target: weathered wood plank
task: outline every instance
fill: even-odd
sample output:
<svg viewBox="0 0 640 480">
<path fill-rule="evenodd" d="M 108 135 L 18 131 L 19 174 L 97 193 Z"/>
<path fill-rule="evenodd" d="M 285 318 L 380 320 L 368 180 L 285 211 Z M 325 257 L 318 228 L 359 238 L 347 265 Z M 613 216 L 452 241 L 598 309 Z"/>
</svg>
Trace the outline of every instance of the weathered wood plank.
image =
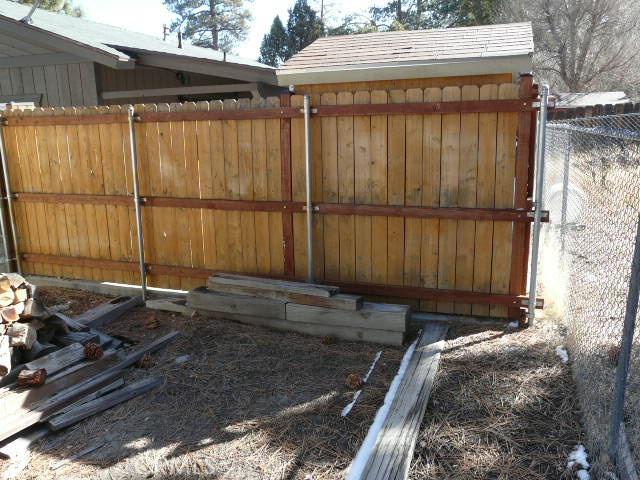
<svg viewBox="0 0 640 480">
<path fill-rule="evenodd" d="M 234 313 L 246 315 L 251 315 L 282 319 L 286 318 L 285 308 L 286 302 L 280 300 L 228 294 L 211 291 L 203 287 L 188 292 L 187 299 L 187 306 L 192 309 L 224 313 Z"/>
<path fill-rule="evenodd" d="M 443 347 L 447 330 L 446 326 L 433 324 L 426 326 L 417 342 L 393 401 L 379 431 L 374 430 L 372 434 L 376 436 L 374 447 L 370 450 L 359 451 L 347 478 L 351 480 L 359 480 L 406 479 L 413 454 L 421 422 L 424 415 L 439 363 L 440 353 Z M 363 469 L 357 469 L 360 464 Z M 366 438 L 364 445 L 368 443 Z"/>
<path fill-rule="evenodd" d="M 126 401 L 147 392 L 163 383 L 160 378 L 145 378 L 101 397 L 91 400 L 49 420 L 47 424 L 54 431 L 56 431 L 74 424 L 82 420 Z"/>
<path fill-rule="evenodd" d="M 286 317 L 288 321 L 347 327 L 405 332 L 410 308 L 405 305 L 396 305 L 365 302 L 359 311 L 348 311 L 289 303 L 286 307 Z"/>
<path fill-rule="evenodd" d="M 208 282 L 209 288 L 215 288 L 214 285 L 233 285 L 250 287 L 262 291 L 275 291 L 289 293 L 297 293 L 314 296 L 329 297 L 339 292 L 339 288 L 333 286 L 310 284 L 306 283 L 264 278 L 254 277 L 223 273 L 219 273 L 209 278 Z"/>
<path fill-rule="evenodd" d="M 247 315 L 228 313 L 211 313 L 212 317 L 240 322 L 245 324 L 261 326 L 281 331 L 294 332 L 308 335 L 325 337 L 326 336 L 332 337 L 348 341 L 354 341 L 375 343 L 398 346 L 403 344 L 405 333 L 385 330 L 368 329 L 299 322 L 293 322 L 285 320 Z"/>
<path fill-rule="evenodd" d="M 79 323 L 90 327 L 97 328 L 108 324 L 112 322 L 128 311 L 137 306 L 142 304 L 142 298 L 139 296 L 130 297 L 126 296 L 122 296 L 111 300 L 85 312 L 73 318 L 73 320 Z"/>
</svg>

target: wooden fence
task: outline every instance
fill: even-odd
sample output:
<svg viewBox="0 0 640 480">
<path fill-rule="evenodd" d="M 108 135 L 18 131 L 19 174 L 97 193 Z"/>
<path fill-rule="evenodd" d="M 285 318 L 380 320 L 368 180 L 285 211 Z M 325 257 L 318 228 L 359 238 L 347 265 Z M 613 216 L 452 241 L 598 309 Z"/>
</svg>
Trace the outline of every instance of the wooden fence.
<svg viewBox="0 0 640 480">
<path fill-rule="evenodd" d="M 516 317 L 525 291 L 531 206 L 534 88 L 529 75 L 513 84 L 379 91 L 342 92 L 313 95 L 312 136 L 315 265 L 318 279 L 364 294 L 408 299 L 421 310 Z M 136 130 L 146 259 L 150 285 L 186 289 L 200 285 L 212 271 L 221 270 L 303 279 L 306 274 L 304 123 L 301 96 L 285 96 L 257 101 L 248 100 L 136 106 Z M 26 273 L 129 283 L 139 283 L 128 120 L 125 107 L 100 107 L 93 109 L 46 109 L 6 113 L 2 126 L 13 193 L 21 259 Z"/>
</svg>

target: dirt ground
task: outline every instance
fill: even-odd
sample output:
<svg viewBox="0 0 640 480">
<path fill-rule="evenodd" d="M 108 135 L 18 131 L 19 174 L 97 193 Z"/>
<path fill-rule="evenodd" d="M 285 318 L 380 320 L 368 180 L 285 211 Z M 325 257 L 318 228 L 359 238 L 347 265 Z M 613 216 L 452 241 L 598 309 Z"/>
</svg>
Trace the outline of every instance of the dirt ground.
<svg viewBox="0 0 640 480">
<path fill-rule="evenodd" d="M 158 312 L 140 308 L 106 328 L 107 332 L 135 342 L 144 342 L 175 329 L 183 333 L 176 342 L 155 355 L 151 370 L 130 369 L 126 380 L 159 375 L 165 382 L 160 388 L 50 436 L 35 445 L 29 464 L 18 479 L 154 478 L 159 479 L 340 479 L 357 451 L 399 365 L 404 350 L 359 343 L 337 342 L 327 345 L 316 338 L 276 332 L 226 321 Z M 565 469 L 567 455 L 582 438 L 571 375 L 553 351 L 562 341 L 559 328 L 549 321 L 527 330 L 468 328 L 451 330 L 418 442 L 410 475 L 411 479 L 575 479 L 575 475 Z M 382 361 L 348 419 L 339 415 L 353 395 L 343 381 L 351 372 L 364 374 L 379 349 L 383 350 Z M 50 305 L 63 298 L 71 303 L 71 314 L 79 313 L 105 300 L 103 296 L 58 289 L 43 289 Z M 51 466 L 86 447 L 105 444 L 83 458 L 52 471 Z M 150 330 L 144 327 L 147 319 L 155 315 L 161 326 Z M 183 355 L 191 355 L 185 363 L 175 363 Z M 0 461 L 0 473 L 8 463 Z"/>
<path fill-rule="evenodd" d="M 410 478 L 459 480 L 480 479 L 576 479 L 575 473 L 566 469 L 567 457 L 576 444 L 582 443 L 579 408 L 569 367 L 561 363 L 555 352 L 555 347 L 563 343 L 560 327 L 553 320 L 538 321 L 535 327 L 523 330 L 467 328 L 452 331 L 443 351 L 440 367 L 418 440 Z"/>
</svg>

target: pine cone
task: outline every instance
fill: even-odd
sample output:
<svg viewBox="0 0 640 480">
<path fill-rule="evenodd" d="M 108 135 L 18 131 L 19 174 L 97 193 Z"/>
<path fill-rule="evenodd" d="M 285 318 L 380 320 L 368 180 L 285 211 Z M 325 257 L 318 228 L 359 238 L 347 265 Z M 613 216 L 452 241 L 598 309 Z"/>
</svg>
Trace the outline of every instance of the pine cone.
<svg viewBox="0 0 640 480">
<path fill-rule="evenodd" d="M 152 314 L 152 315 L 148 317 L 145 321 L 145 328 L 150 329 L 154 329 L 159 327 L 160 325 L 158 321 L 155 313 Z"/>
<path fill-rule="evenodd" d="M 97 360 L 103 356 L 104 352 L 101 346 L 96 343 L 90 342 L 85 345 L 84 350 L 85 357 L 90 360 Z"/>
<path fill-rule="evenodd" d="M 147 353 L 142 357 L 138 363 L 138 367 L 147 370 L 145 369 L 150 369 L 153 365 L 153 361 L 151 355 Z"/>
<path fill-rule="evenodd" d="M 47 376 L 47 373 L 45 369 L 39 369 L 35 370 L 23 370 L 19 373 L 17 381 L 18 386 L 39 386 L 44 384 Z"/>
<path fill-rule="evenodd" d="M 364 382 L 362 378 L 359 374 L 351 373 L 353 374 L 348 375 L 345 382 L 348 387 L 355 390 L 362 388 L 364 384 Z"/>
<path fill-rule="evenodd" d="M 617 365 L 620 353 L 620 347 L 617 345 L 613 345 L 615 346 L 610 347 L 608 351 L 608 357 L 610 361 L 613 365 Z"/>
<path fill-rule="evenodd" d="M 335 339 L 333 337 L 329 336 L 323 336 L 321 339 L 321 343 L 324 345 L 331 345 L 335 343 Z"/>
</svg>

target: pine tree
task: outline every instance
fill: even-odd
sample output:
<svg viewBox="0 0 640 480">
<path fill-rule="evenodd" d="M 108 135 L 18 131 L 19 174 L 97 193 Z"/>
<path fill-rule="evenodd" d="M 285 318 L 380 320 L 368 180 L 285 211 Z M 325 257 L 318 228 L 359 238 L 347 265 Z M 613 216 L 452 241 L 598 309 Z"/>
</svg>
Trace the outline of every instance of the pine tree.
<svg viewBox="0 0 640 480">
<path fill-rule="evenodd" d="M 289 10 L 289 16 L 287 24 L 287 38 L 286 59 L 290 58 L 324 34 L 324 25 L 322 21 L 315 10 L 309 6 L 307 0 L 297 0 L 293 8 Z"/>
<path fill-rule="evenodd" d="M 430 26 L 438 28 L 445 27 L 453 27 L 483 25 L 494 23 L 497 14 L 499 2 L 498 0 L 440 0 L 432 2 L 429 21 Z"/>
<path fill-rule="evenodd" d="M 78 7 L 74 6 L 72 0 L 42 0 L 38 7 L 38 8 L 51 11 L 58 13 L 63 13 L 77 17 L 82 17 L 82 10 Z M 29 5 L 33 5 L 35 0 L 12 0 L 22 4 Z"/>
<path fill-rule="evenodd" d="M 191 39 L 193 44 L 204 47 L 220 50 L 228 51 L 240 41 L 245 39 L 248 31 L 251 14 L 244 6 L 244 0 L 164 0 L 164 3 L 171 12 L 175 13 L 178 17 L 171 25 L 171 30 L 175 31 L 181 29 L 186 39 Z"/>
<path fill-rule="evenodd" d="M 283 24 L 279 16 L 275 16 L 269 33 L 264 36 L 260 49 L 260 56 L 258 61 L 274 67 L 278 66 L 285 61 L 287 53 L 287 33 Z"/>
</svg>

